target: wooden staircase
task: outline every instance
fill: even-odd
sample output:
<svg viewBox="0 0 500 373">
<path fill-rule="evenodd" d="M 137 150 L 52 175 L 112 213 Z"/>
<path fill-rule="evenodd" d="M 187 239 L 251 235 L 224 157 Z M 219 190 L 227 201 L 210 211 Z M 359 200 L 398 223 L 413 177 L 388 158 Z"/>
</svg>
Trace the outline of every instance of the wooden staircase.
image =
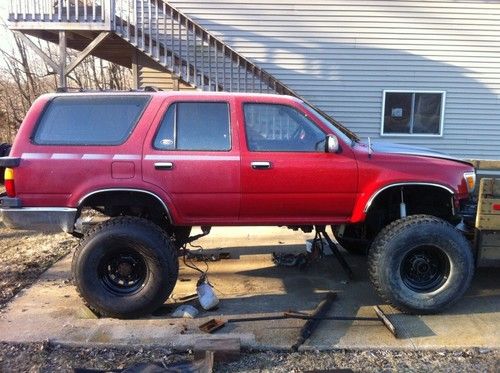
<svg viewBox="0 0 500 373">
<path fill-rule="evenodd" d="M 236 51 L 164 0 L 10 0 L 9 17 L 9 28 L 23 33 L 61 44 L 61 29 L 64 33 L 65 46 L 83 51 L 87 50 L 91 54 L 130 67 L 138 54 L 143 64 L 166 70 L 185 84 L 199 90 L 208 91 L 230 91 L 274 93 L 298 96 L 290 88 Z M 104 31 L 112 36 L 101 37 Z M 94 42 L 100 37 L 99 43 Z M 62 74 L 65 68 L 61 67 Z"/>
</svg>

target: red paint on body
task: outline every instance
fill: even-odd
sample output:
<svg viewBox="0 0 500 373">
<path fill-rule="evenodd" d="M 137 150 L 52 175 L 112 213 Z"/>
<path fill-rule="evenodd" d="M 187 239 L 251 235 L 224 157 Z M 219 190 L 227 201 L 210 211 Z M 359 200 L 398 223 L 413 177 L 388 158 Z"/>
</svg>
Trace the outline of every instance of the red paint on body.
<svg viewBox="0 0 500 373">
<path fill-rule="evenodd" d="M 90 193 L 103 189 L 122 188 L 138 189 L 153 193 L 164 201 L 175 224 L 184 225 L 280 225 L 353 223 L 363 221 L 370 198 L 383 188 L 396 183 L 429 183 L 439 185 L 453 191 L 456 200 L 467 198 L 468 194 L 462 173 L 474 170 L 471 165 L 444 159 L 395 154 L 375 153 L 369 158 L 367 146 L 359 143 L 354 145 L 339 139 L 341 151 L 337 153 L 303 152 L 252 152 L 248 151 L 244 127 L 243 102 L 273 103 L 291 106 L 305 114 L 326 133 L 332 133 L 306 106 L 297 99 L 286 96 L 241 94 L 158 92 L 149 94 L 152 98 L 133 132 L 122 146 L 54 146 L 38 145 L 29 141 L 39 118 L 47 102 L 55 95 L 46 95 L 36 100 L 22 124 L 10 155 L 22 158 L 15 177 L 17 193 L 24 207 L 77 207 L 83 198 Z M 152 145 L 157 128 L 166 110 L 171 103 L 181 101 L 220 101 L 230 103 L 231 149 L 227 151 L 168 151 L 154 149 Z M 271 169 L 257 170 L 250 167 L 253 161 L 264 161 L 272 163 Z M 159 161 L 174 163 L 171 171 L 156 170 L 154 164 Z M 125 164 L 113 165 L 115 155 L 130 155 Z"/>
</svg>

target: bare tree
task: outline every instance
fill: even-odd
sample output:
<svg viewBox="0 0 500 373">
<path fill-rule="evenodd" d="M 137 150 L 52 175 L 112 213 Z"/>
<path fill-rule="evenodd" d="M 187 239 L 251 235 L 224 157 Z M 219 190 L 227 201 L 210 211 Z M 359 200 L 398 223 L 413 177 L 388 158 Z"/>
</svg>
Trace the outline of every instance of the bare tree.
<svg viewBox="0 0 500 373">
<path fill-rule="evenodd" d="M 41 94 L 55 91 L 57 84 L 57 77 L 50 66 L 27 46 L 22 39 L 13 33 L 13 42 L 10 49 L 4 48 L 0 50 L 0 142 L 11 142 L 31 104 Z M 132 86 L 131 70 L 110 62 L 99 59 L 93 56 L 89 56 L 76 68 L 68 76 L 68 87 L 76 89 L 115 89 L 119 90 L 128 89 Z M 58 60 L 58 50 L 53 44 L 36 39 L 35 43 L 53 60 Z M 69 50 L 68 55 L 68 60 L 74 58 L 78 52 Z M 5 34 L 10 32 L 3 26 Z"/>
</svg>

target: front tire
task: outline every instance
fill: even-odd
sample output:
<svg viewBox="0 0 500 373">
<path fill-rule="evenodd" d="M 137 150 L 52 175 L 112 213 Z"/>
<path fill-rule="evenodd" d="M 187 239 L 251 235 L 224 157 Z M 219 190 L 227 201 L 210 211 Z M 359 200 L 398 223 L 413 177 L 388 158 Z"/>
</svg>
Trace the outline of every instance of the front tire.
<svg viewBox="0 0 500 373">
<path fill-rule="evenodd" d="M 88 306 L 102 316 L 121 318 L 134 318 L 148 314 L 158 308 L 170 295 L 176 283 L 179 269 L 176 251 L 170 238 L 156 225 L 146 220 L 133 217 L 117 217 L 109 220 L 91 230 L 81 241 L 74 255 L 72 266 L 73 275 L 78 291 Z"/>
<path fill-rule="evenodd" d="M 382 230 L 375 239 L 369 251 L 369 271 L 371 280 L 378 293 L 383 299 L 402 311 L 407 313 L 428 314 L 439 312 L 453 303 L 461 297 L 470 285 L 474 270 L 474 259 L 470 245 L 463 235 L 450 224 L 440 219 L 426 215 L 416 215 L 395 221 Z"/>
</svg>

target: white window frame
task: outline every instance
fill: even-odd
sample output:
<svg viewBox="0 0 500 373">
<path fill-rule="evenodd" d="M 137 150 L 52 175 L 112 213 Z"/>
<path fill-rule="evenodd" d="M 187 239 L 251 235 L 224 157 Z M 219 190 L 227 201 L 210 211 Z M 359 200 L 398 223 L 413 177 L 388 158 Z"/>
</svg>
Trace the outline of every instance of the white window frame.
<svg viewBox="0 0 500 373">
<path fill-rule="evenodd" d="M 383 90 L 382 99 L 381 126 L 380 124 L 380 136 L 385 137 L 443 137 L 444 118 L 445 114 L 446 95 L 446 91 L 439 90 Z M 438 94 L 442 94 L 442 102 L 440 116 L 439 133 L 437 134 L 406 133 L 384 133 L 384 118 L 386 98 L 386 93 L 407 93 L 416 94 L 421 93 Z"/>
</svg>

